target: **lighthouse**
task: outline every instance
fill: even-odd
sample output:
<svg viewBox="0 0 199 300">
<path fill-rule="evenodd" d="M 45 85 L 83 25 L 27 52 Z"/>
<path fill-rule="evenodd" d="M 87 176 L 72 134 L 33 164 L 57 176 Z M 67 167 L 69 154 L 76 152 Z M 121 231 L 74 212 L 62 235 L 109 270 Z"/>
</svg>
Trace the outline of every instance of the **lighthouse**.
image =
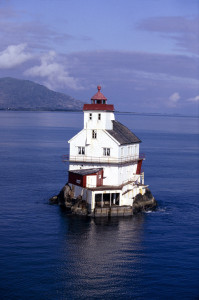
<svg viewBox="0 0 199 300">
<path fill-rule="evenodd" d="M 143 160 L 145 159 L 143 154 L 140 154 L 140 146 L 141 140 L 125 126 L 115 119 L 114 108 L 114 104 L 109 104 L 107 98 L 101 93 L 101 86 L 97 86 L 97 92 L 91 99 L 91 104 L 84 104 L 83 110 L 84 116 L 84 125 L 83 129 L 67 142 L 70 144 L 70 151 L 68 159 L 69 163 L 68 180 L 68 184 L 72 192 L 75 199 L 79 197 L 87 204 L 89 214 L 94 216 L 103 215 L 109 215 L 132 214 L 133 203 L 136 195 L 145 193 L 147 187 L 144 183 L 144 174 L 141 168 Z"/>
</svg>

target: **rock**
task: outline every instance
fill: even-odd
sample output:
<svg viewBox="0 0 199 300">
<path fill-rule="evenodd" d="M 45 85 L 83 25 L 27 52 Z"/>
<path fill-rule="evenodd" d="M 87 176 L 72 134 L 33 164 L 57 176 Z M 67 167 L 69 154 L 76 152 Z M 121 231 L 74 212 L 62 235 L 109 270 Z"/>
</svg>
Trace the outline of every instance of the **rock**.
<svg viewBox="0 0 199 300">
<path fill-rule="evenodd" d="M 49 203 L 53 205 L 54 204 L 58 204 L 58 196 L 54 196 L 49 199 Z"/>
<path fill-rule="evenodd" d="M 85 200 L 82 200 L 82 196 L 80 194 L 75 200 L 74 195 L 74 187 L 73 185 L 71 190 L 71 188 L 67 183 L 61 190 L 58 195 L 53 197 L 49 199 L 49 203 L 52 204 L 60 204 L 58 205 L 63 206 L 66 208 L 70 209 L 73 214 L 84 215 L 88 215 L 88 209 L 87 204 Z"/>
<path fill-rule="evenodd" d="M 60 206 L 64 206 L 69 207 L 72 205 L 71 202 L 71 189 L 69 185 L 67 183 L 62 189 L 58 195 L 57 194 L 58 199 L 58 203 Z"/>
<path fill-rule="evenodd" d="M 139 194 L 137 195 L 136 196 L 133 203 L 133 213 L 135 214 L 139 212 L 145 211 L 154 210 L 157 208 L 157 202 L 153 196 L 150 190 L 148 189 L 147 189 L 144 195 Z"/>
<path fill-rule="evenodd" d="M 87 204 L 85 200 L 81 200 L 82 197 L 80 196 L 78 196 L 79 200 L 78 202 L 74 204 L 71 208 L 71 210 L 73 214 L 84 215 L 88 215 L 88 213 Z"/>
<path fill-rule="evenodd" d="M 53 197 L 49 199 L 49 203 L 52 204 L 58 204 L 70 210 L 73 214 L 82 215 L 88 215 L 88 205 L 86 201 L 82 200 L 82 196 L 80 195 L 76 198 L 74 198 L 74 186 L 72 186 L 72 189 L 67 183 L 62 189 L 58 195 Z M 136 195 L 131 209 L 131 211 L 133 207 L 133 214 L 137 213 L 151 210 L 155 210 L 157 207 L 157 202 L 149 189 L 147 189 L 144 195 L 140 194 Z"/>
</svg>

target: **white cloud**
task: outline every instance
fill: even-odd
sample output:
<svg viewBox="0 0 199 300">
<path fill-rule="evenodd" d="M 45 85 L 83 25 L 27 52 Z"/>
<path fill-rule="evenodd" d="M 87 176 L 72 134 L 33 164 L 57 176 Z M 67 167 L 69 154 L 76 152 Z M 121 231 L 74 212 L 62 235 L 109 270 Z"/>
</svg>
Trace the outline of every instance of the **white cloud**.
<svg viewBox="0 0 199 300">
<path fill-rule="evenodd" d="M 199 95 L 193 98 L 189 98 L 187 101 L 195 102 L 199 102 Z"/>
<path fill-rule="evenodd" d="M 32 56 L 31 54 L 24 51 L 27 45 L 25 44 L 19 44 L 17 45 L 12 45 L 8 46 L 5 50 L 0 52 L 0 68 L 4 69 L 11 68 L 12 68 L 23 63 L 28 60 L 32 58 Z"/>
<path fill-rule="evenodd" d="M 82 88 L 78 83 L 77 79 L 69 75 L 68 71 L 65 70 L 65 66 L 62 64 L 55 61 L 56 57 L 56 53 L 53 51 L 49 51 L 48 53 L 43 55 L 41 58 L 41 64 L 37 66 L 34 66 L 24 72 L 25 75 L 27 75 L 35 77 L 39 76 L 40 77 L 45 78 L 45 79 L 44 83 L 47 87 L 52 89 L 69 87 L 69 88 L 77 90 L 78 89 L 82 89 Z"/>
<path fill-rule="evenodd" d="M 177 103 L 180 98 L 180 96 L 178 92 L 176 92 L 172 94 L 169 98 L 168 106 L 172 107 L 176 107 L 177 105 Z"/>
</svg>

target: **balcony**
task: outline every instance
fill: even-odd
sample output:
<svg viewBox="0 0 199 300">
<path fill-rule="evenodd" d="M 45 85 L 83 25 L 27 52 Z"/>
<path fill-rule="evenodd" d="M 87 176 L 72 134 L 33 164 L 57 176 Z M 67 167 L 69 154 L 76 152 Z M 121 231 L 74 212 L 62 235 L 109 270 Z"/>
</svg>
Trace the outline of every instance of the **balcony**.
<svg viewBox="0 0 199 300">
<path fill-rule="evenodd" d="M 83 155 L 72 156 L 68 154 L 67 155 L 63 155 L 63 161 L 66 162 L 76 162 L 83 163 L 102 164 L 116 164 L 118 165 L 127 164 L 131 162 L 135 162 L 139 160 L 144 160 L 145 158 L 145 156 L 142 152 L 141 154 L 134 156 L 129 156 L 118 158 L 108 156 L 96 157 L 91 156 Z"/>
</svg>

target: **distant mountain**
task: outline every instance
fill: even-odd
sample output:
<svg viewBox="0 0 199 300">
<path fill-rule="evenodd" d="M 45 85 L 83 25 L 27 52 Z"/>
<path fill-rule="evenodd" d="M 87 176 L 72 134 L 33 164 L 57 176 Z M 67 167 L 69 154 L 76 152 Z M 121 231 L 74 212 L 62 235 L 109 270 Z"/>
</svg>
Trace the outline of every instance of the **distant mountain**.
<svg viewBox="0 0 199 300">
<path fill-rule="evenodd" d="M 65 94 L 53 91 L 49 89 L 42 85 L 33 82 L 28 80 L 21 80 L 8 77 L 0 78 L 0 109 L 20 110 L 81 110 L 83 106 L 83 102 L 76 100 L 70 96 Z"/>
</svg>

